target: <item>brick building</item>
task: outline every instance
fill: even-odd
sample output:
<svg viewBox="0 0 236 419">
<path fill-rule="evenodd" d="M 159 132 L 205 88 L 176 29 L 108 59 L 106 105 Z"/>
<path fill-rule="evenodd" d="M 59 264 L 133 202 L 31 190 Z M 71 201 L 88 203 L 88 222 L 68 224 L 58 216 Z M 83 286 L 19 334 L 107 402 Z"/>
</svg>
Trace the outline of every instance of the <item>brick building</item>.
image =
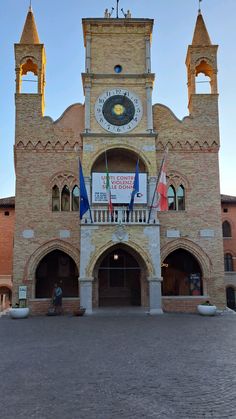
<svg viewBox="0 0 236 419">
<path fill-rule="evenodd" d="M 14 221 L 15 219 L 15 197 L 10 197 L 1 199 L 0 200 L 0 232 L 1 230 L 0 239 L 0 311 L 8 307 L 11 300 L 12 286 L 12 274 L 13 252 Z"/>
<path fill-rule="evenodd" d="M 236 196 L 221 195 L 222 209 L 222 225 L 223 233 L 224 255 L 225 279 L 226 294 L 227 300 L 227 306 L 233 309 L 236 309 Z"/>
<path fill-rule="evenodd" d="M 104 18 L 90 18 L 82 20 L 86 62 L 82 79 L 86 103 L 71 105 L 56 122 L 44 115 L 44 91 L 46 72 L 46 57 L 44 45 L 40 41 L 31 8 L 28 13 L 20 41 L 15 47 L 16 75 L 16 126 L 15 149 L 16 191 L 16 213 L 13 274 L 15 301 L 19 285 L 27 285 L 29 304 L 33 313 L 45 312 L 50 300 L 53 284 L 58 281 L 63 287 L 65 310 L 69 310 L 81 303 L 90 314 L 96 307 L 134 305 L 147 307 L 152 315 L 168 311 L 195 311 L 198 302 L 209 299 L 219 307 L 225 306 L 224 274 L 218 163 L 219 131 L 217 77 L 217 45 L 212 44 L 201 13 L 198 14 L 192 42 L 188 47 L 186 61 L 188 85 L 189 115 L 180 121 L 166 105 L 152 104 L 152 93 L 155 77 L 151 69 L 151 38 L 154 20 L 150 19 L 134 19 L 128 11 L 124 19 L 112 19 L 106 10 Z M 159 212 L 154 208 L 149 212 L 164 152 L 167 147 L 168 211 Z M 79 220 L 79 191 L 78 164 L 79 156 L 82 163 L 87 191 L 91 205 L 92 223 L 88 212 Z M 138 160 L 141 193 L 135 198 L 133 211 L 128 212 L 128 206 Z M 23 93 L 21 89 L 22 80 L 29 71 L 34 74 L 38 81 L 36 93 Z M 198 74 L 203 74 L 209 79 L 210 93 L 197 93 Z M 109 213 L 106 197 L 105 180 L 109 169 L 113 212 Z"/>
</svg>

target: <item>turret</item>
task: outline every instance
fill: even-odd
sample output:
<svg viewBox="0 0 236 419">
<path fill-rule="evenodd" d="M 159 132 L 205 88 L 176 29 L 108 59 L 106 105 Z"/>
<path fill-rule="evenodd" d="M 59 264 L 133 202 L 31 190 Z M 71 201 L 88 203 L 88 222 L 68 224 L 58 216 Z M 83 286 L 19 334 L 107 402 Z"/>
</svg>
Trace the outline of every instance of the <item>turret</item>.
<svg viewBox="0 0 236 419">
<path fill-rule="evenodd" d="M 207 111 L 209 107 L 209 103 L 218 107 L 217 71 L 217 53 L 218 45 L 212 45 L 201 11 L 199 10 L 194 32 L 192 43 L 188 48 L 186 60 L 188 79 L 188 98 L 189 102 L 188 105 L 190 113 L 191 114 L 201 113 L 203 110 Z M 201 72 L 210 79 L 210 94 L 198 94 L 196 90 L 196 78 Z"/>
<path fill-rule="evenodd" d="M 30 6 L 26 19 L 21 38 L 19 43 L 15 44 L 16 81 L 16 122 L 22 110 L 23 111 L 33 118 L 42 116 L 44 112 L 44 98 L 45 76 L 46 56 L 44 46 L 40 41 L 32 9 Z M 31 72 L 36 76 L 37 86 L 36 93 L 22 93 L 22 78 L 30 72 Z"/>
</svg>

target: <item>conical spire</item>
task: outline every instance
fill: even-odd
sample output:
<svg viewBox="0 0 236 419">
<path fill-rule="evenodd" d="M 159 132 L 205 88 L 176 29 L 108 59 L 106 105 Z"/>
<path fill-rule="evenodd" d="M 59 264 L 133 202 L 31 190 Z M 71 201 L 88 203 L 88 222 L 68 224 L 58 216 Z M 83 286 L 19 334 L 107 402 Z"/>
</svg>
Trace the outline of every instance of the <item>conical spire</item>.
<svg viewBox="0 0 236 419">
<path fill-rule="evenodd" d="M 211 45 L 211 41 L 205 24 L 204 20 L 200 11 L 199 12 L 196 23 L 193 37 L 192 44 L 194 46 L 199 46 L 199 45 L 203 46 L 207 45 Z"/>
<path fill-rule="evenodd" d="M 21 36 L 20 43 L 23 44 L 40 44 L 40 42 L 34 17 L 31 6 L 30 5 L 29 10 L 26 19 L 23 31 Z"/>
</svg>

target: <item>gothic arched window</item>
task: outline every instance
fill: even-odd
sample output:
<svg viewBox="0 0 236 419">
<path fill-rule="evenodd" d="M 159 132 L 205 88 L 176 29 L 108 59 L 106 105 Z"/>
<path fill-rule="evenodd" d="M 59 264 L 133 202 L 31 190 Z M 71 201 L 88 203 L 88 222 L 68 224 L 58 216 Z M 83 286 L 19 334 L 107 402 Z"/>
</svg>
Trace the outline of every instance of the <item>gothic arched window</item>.
<svg viewBox="0 0 236 419">
<path fill-rule="evenodd" d="M 171 185 L 170 187 L 169 185 L 168 192 L 168 210 L 175 210 L 176 208 L 176 196 L 174 187 Z"/>
<path fill-rule="evenodd" d="M 61 199 L 61 210 L 64 211 L 70 211 L 70 191 L 67 185 L 65 185 L 62 190 Z"/>
<path fill-rule="evenodd" d="M 52 211 L 60 211 L 60 193 L 59 189 L 57 185 L 53 185 L 55 186 L 52 189 Z"/>
<path fill-rule="evenodd" d="M 224 263 L 225 271 L 228 272 L 233 271 L 233 259 L 231 254 L 230 253 L 226 253 L 224 256 Z"/>
<path fill-rule="evenodd" d="M 72 211 L 79 211 L 79 198 L 80 194 L 78 186 L 76 186 L 73 188 L 72 195 Z"/>
<path fill-rule="evenodd" d="M 222 225 L 223 235 L 224 238 L 232 237 L 231 230 L 231 226 L 229 222 L 228 221 L 224 221 Z"/>
<path fill-rule="evenodd" d="M 185 210 L 185 194 L 184 187 L 181 185 L 180 185 L 177 190 L 176 198 L 177 198 L 176 206 L 177 210 Z"/>
</svg>

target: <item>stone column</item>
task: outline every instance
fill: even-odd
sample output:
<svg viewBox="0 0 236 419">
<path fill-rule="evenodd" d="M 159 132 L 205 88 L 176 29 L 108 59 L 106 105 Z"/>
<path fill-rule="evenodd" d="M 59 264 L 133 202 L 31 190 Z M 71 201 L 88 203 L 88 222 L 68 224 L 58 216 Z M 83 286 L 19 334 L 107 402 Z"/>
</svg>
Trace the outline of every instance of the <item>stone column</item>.
<svg viewBox="0 0 236 419">
<path fill-rule="evenodd" d="M 161 274 L 161 268 L 160 245 L 160 228 L 158 220 L 155 224 L 147 225 L 144 229 L 144 234 L 148 240 L 148 248 L 151 262 L 153 267 L 152 275 L 147 278 L 149 283 L 149 311 L 151 315 L 158 314 L 163 314 L 162 307 L 161 282 L 162 281 Z"/>
<path fill-rule="evenodd" d="M 211 88 L 211 92 L 212 94 L 216 94 L 218 93 L 217 80 L 217 71 L 214 71 L 212 75 L 211 82 L 210 81 Z"/>
<path fill-rule="evenodd" d="M 146 38 L 146 73 L 150 73 L 151 71 L 151 53 L 150 38 L 148 35 Z"/>
<path fill-rule="evenodd" d="M 160 277 L 150 277 L 148 278 L 149 284 L 149 311 L 150 315 L 154 315 L 163 314 L 162 305 L 161 285 L 162 278 Z"/>
<path fill-rule="evenodd" d="M 20 93 L 21 91 L 21 70 L 20 68 L 16 68 L 16 93 Z"/>
<path fill-rule="evenodd" d="M 79 278 L 80 292 L 80 306 L 86 308 L 86 314 L 92 314 L 92 293 L 93 277 L 81 277 Z"/>
<path fill-rule="evenodd" d="M 86 56 L 85 69 L 86 73 L 90 73 L 91 71 L 91 35 L 87 35 L 86 44 Z"/>
<path fill-rule="evenodd" d="M 146 87 L 146 91 L 147 107 L 147 130 L 151 132 L 153 131 L 153 118 L 152 101 L 152 85 L 148 84 Z"/>
<path fill-rule="evenodd" d="M 91 127 L 90 122 L 90 103 L 91 91 L 91 87 L 90 85 L 86 85 L 85 88 L 85 132 L 86 132 L 90 131 Z"/>
</svg>

